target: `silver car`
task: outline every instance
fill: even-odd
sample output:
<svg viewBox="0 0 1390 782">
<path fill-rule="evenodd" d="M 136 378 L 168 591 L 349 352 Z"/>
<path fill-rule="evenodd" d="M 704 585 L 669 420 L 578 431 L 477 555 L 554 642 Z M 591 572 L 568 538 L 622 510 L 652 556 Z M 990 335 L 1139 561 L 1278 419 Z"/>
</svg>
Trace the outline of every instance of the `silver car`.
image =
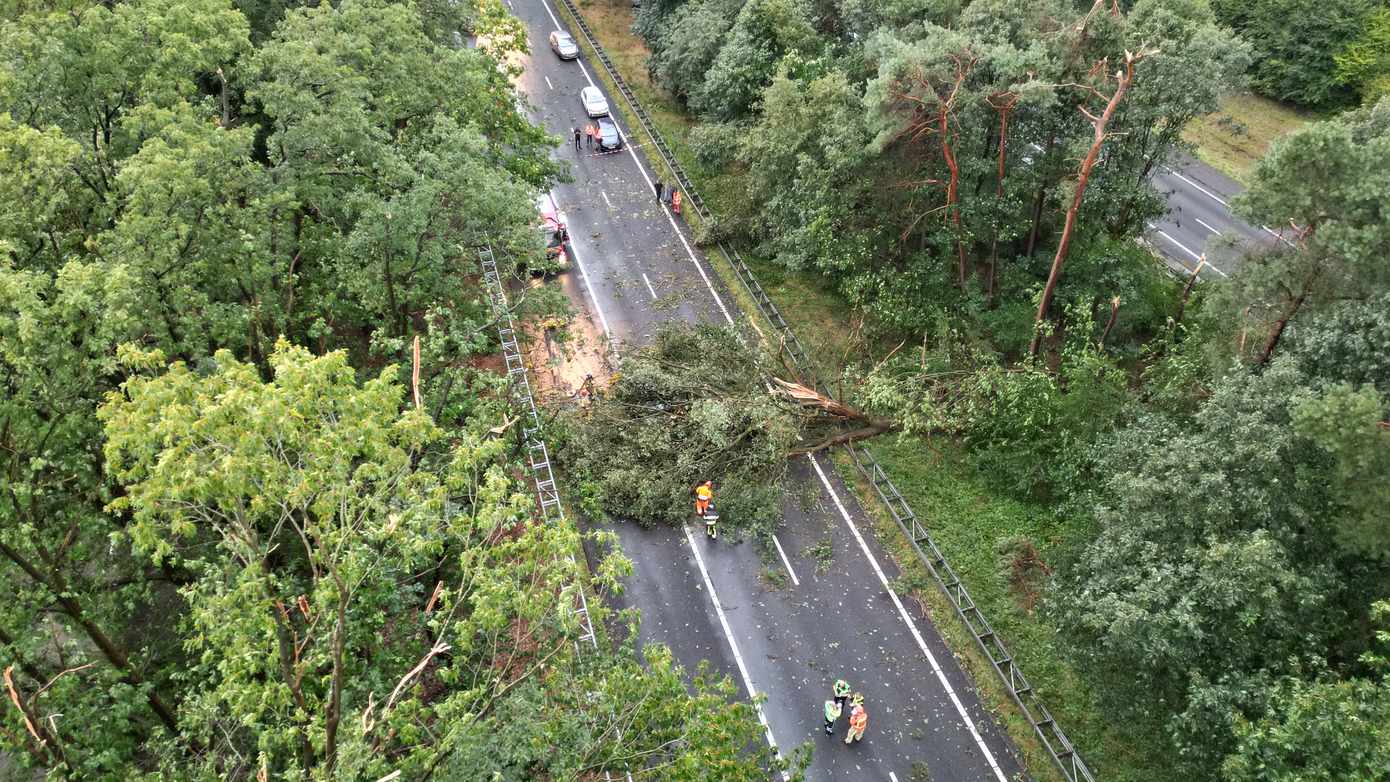
<svg viewBox="0 0 1390 782">
<path fill-rule="evenodd" d="M 588 116 L 592 118 L 605 116 L 609 115 L 609 108 L 606 100 L 601 91 L 596 86 L 587 86 L 580 91 L 580 99 Z"/>
<path fill-rule="evenodd" d="M 554 31 L 549 36 L 550 47 L 561 60 L 574 60 L 578 58 L 580 53 L 576 42 L 569 33 L 561 31 Z"/>
</svg>

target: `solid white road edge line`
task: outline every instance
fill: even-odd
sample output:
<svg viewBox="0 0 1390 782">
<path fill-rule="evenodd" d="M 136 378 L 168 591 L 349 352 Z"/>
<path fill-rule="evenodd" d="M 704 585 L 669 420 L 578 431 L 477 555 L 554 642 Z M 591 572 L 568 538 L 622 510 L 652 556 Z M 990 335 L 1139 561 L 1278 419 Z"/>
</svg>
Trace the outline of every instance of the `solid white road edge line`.
<svg viewBox="0 0 1390 782">
<path fill-rule="evenodd" d="M 889 583 L 884 572 L 868 546 L 837 493 L 828 480 L 817 459 L 813 455 L 807 454 L 824 487 L 865 555 L 883 587 L 887 592 L 913 637 L 957 711 L 999 782 L 1009 782 L 994 757 L 938 663 L 904 605 Z"/>
<path fill-rule="evenodd" d="M 734 321 L 724 303 L 712 284 L 703 266 L 696 257 L 690 245 L 670 212 L 663 204 L 661 208 L 712 295 L 728 324 L 733 325 Z M 654 193 L 654 184 L 631 144 L 627 142 L 627 138 L 619 126 L 619 134 L 624 140 L 624 146 L 631 156 L 649 189 Z M 551 9 L 549 1 L 543 0 L 542 5 L 557 29 L 564 29 Z M 598 87 L 581 61 L 577 60 L 575 62 L 590 85 Z"/>
<path fill-rule="evenodd" d="M 1174 169 L 1164 166 L 1167 171 L 1178 178 L 1191 185 L 1199 191 L 1216 201 L 1225 207 L 1229 207 L 1228 202 L 1211 191 Z"/>
<path fill-rule="evenodd" d="M 683 523 L 682 528 L 694 557 L 724 633 L 731 649 L 737 667 L 750 699 L 754 704 L 760 724 L 764 727 L 766 740 L 780 760 L 781 754 L 761 705 L 757 703 L 757 693 L 708 572 L 695 539 L 688 526 Z M 789 779 L 789 775 L 784 771 L 782 775 L 784 780 Z"/>
<path fill-rule="evenodd" d="M 1201 261 L 1202 256 L 1196 253 L 1178 241 L 1166 232 L 1152 224 L 1149 224 L 1150 229 L 1154 231 L 1159 235 L 1191 256 L 1194 260 Z M 1210 269 L 1222 278 L 1228 277 L 1228 274 L 1209 262 L 1204 267 Z"/>
<path fill-rule="evenodd" d="M 650 293 L 653 300 L 657 300 L 659 298 L 650 280 L 643 271 L 641 275 Z"/>
<path fill-rule="evenodd" d="M 1200 260 L 1201 256 L 1178 241 L 1166 232 L 1156 226 L 1151 224 L 1149 227 L 1162 237 L 1185 252 L 1195 260 Z"/>
<path fill-rule="evenodd" d="M 785 567 L 793 582 L 794 586 L 799 586 L 799 581 L 779 540 L 774 533 L 772 539 Z"/>
</svg>

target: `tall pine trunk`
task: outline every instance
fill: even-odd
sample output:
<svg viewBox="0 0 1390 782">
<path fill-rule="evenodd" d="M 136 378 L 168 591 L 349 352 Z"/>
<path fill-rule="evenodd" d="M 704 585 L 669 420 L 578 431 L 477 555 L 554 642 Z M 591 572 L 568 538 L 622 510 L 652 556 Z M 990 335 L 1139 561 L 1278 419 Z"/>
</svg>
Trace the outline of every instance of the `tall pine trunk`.
<svg viewBox="0 0 1390 782">
<path fill-rule="evenodd" d="M 1070 206 L 1067 212 L 1062 235 L 1039 304 L 1035 319 L 1034 335 L 1029 348 L 1030 357 L 1036 358 L 1041 345 L 1042 328 L 1068 253 L 1078 214 L 1090 176 L 1106 138 L 1106 128 L 1132 82 L 1135 64 L 1148 52 L 1133 54 L 1126 52 L 1124 69 L 1116 73 L 1117 86 L 1115 91 L 1109 98 L 1105 108 L 1099 118 L 1083 108 L 1079 109 L 1091 122 L 1094 132 L 1093 141 L 1080 167 L 1076 189 Z"/>
</svg>

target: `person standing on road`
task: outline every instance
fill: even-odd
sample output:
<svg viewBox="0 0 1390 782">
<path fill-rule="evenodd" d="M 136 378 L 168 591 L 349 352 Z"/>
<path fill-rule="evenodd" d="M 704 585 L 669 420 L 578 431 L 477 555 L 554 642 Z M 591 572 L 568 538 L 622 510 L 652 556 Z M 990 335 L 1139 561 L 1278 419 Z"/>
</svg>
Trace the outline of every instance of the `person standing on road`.
<svg viewBox="0 0 1390 782">
<path fill-rule="evenodd" d="M 576 151 L 580 151 L 581 147 L 580 145 L 581 141 L 581 129 L 577 126 L 573 126 L 573 135 L 574 147 Z"/>
<path fill-rule="evenodd" d="M 867 725 L 867 713 L 863 705 L 863 695 L 856 693 L 853 697 L 853 703 L 849 719 L 849 729 L 844 743 L 849 744 L 855 741 L 861 740 Z"/>
<path fill-rule="evenodd" d="M 587 146 L 591 149 L 593 148 L 595 139 L 597 135 L 597 131 L 592 122 L 586 126 Z"/>
<path fill-rule="evenodd" d="M 848 704 L 851 692 L 850 686 L 847 681 L 838 678 L 834 683 L 832 689 L 833 698 L 837 705 L 842 709 Z"/>
<path fill-rule="evenodd" d="M 657 180 L 654 185 L 655 193 L 657 199 L 660 203 L 663 197 L 664 185 L 661 180 Z"/>
<path fill-rule="evenodd" d="M 842 713 L 842 708 L 840 703 L 835 699 L 825 700 L 824 707 L 825 729 L 825 735 L 832 735 L 833 731 L 834 725 Z"/>
<path fill-rule="evenodd" d="M 678 189 L 672 188 L 671 195 L 671 208 L 675 215 L 680 215 L 681 211 L 681 205 L 682 199 L 680 191 Z"/>
</svg>

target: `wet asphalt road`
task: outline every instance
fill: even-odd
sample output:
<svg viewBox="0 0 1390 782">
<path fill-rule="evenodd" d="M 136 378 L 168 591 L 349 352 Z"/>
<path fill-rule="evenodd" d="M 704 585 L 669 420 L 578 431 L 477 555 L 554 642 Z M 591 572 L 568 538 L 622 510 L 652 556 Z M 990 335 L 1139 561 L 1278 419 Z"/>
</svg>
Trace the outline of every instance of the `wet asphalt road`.
<svg viewBox="0 0 1390 782">
<path fill-rule="evenodd" d="M 1184 156 L 1173 167 L 1163 166 L 1152 177 L 1153 184 L 1168 202 L 1168 213 L 1161 219 L 1149 225 L 1149 240 L 1171 266 L 1186 275 L 1193 272 L 1204 254 L 1209 265 L 1200 273 L 1203 278 L 1228 276 L 1238 264 L 1239 247 L 1281 241 L 1276 231 L 1259 226 L 1252 226 L 1232 214 L 1228 201 L 1242 189 L 1239 184 L 1197 160 Z"/>
<path fill-rule="evenodd" d="M 898 573 L 870 534 L 868 518 L 826 460 L 793 459 L 785 486 L 785 523 L 778 535 L 779 555 L 766 564 L 751 543 L 707 542 L 702 530 L 620 524 L 614 529 L 635 570 L 618 605 L 640 610 L 639 643 L 665 643 L 691 672 L 703 663 L 737 683 L 745 694 L 765 696 L 761 710 L 769 743 L 785 751 L 809 741 L 813 751 L 808 779 L 913 780 L 924 766 L 935 781 L 1013 780 L 1023 771 L 1015 753 L 932 624 L 914 604 L 904 604 L 890 586 Z M 569 224 L 575 264 L 566 285 L 577 304 L 618 347 L 642 343 L 666 320 L 730 322 L 735 306 L 685 229 L 654 197 L 652 167 L 639 149 L 599 155 L 567 143 L 556 155 L 572 162 L 573 182 L 559 185 L 553 193 Z M 588 63 L 562 62 L 550 51 L 546 38 L 560 24 L 548 0 L 509 0 L 510 8 L 525 23 L 533 50 L 520 84 L 536 119 L 558 136 L 587 121 L 577 95 L 594 75 Z M 865 695 L 870 722 L 863 742 L 847 747 L 842 743 L 847 721 L 842 717 L 833 737 L 824 735 L 821 709 L 834 679 L 842 677 Z"/>
</svg>

